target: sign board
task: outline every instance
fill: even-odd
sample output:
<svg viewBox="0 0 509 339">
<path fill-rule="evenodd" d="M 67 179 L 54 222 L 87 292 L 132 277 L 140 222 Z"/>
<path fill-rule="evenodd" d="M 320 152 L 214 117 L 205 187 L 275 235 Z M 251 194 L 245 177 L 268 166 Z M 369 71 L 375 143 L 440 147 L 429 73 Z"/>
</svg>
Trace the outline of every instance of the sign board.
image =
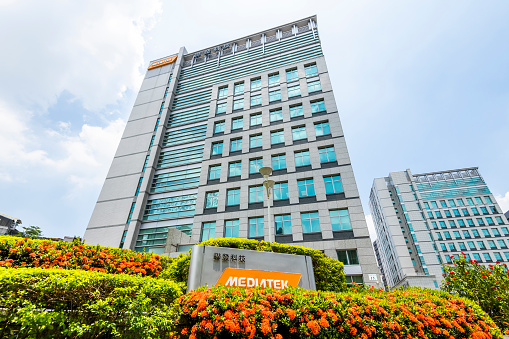
<svg viewBox="0 0 509 339">
<path fill-rule="evenodd" d="M 149 65 L 148 70 L 149 70 L 167 65 L 173 63 L 177 58 L 177 56 L 173 56 L 171 57 L 170 57 L 159 60 L 153 62 Z"/>
<path fill-rule="evenodd" d="M 377 275 L 375 274 L 369 274 L 369 281 L 377 281 Z"/>
<path fill-rule="evenodd" d="M 211 286 L 219 286 L 217 285 L 244 287 L 254 287 L 259 286 L 280 289 L 291 286 L 300 287 L 312 290 L 316 289 L 311 257 L 305 256 L 257 251 L 220 247 L 199 245 L 195 245 L 192 250 L 188 282 L 188 291 L 204 285 Z"/>
</svg>

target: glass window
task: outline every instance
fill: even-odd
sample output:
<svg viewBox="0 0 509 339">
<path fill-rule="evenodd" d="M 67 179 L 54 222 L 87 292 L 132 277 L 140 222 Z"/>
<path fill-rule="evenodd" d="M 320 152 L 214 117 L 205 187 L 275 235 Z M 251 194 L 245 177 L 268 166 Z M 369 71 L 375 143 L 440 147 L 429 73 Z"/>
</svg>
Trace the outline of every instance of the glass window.
<svg viewBox="0 0 509 339">
<path fill-rule="evenodd" d="M 301 213 L 301 217 L 302 223 L 303 233 L 305 233 L 320 232 L 320 228 L 318 212 L 310 212 L 308 213 Z"/>
<path fill-rule="evenodd" d="M 292 137 L 294 141 L 298 140 L 307 139 L 306 129 L 305 126 L 298 126 L 292 128 Z"/>
<path fill-rule="evenodd" d="M 261 78 L 257 78 L 255 79 L 251 79 L 251 85 L 250 87 L 251 91 L 256 90 L 261 88 Z"/>
<path fill-rule="evenodd" d="M 472 230 L 472 233 L 474 237 L 479 237 L 480 236 L 477 230 L 473 229 L 475 230 Z"/>
<path fill-rule="evenodd" d="M 474 226 L 474 223 L 472 219 L 466 219 L 468 225 L 470 226 Z"/>
<path fill-rule="evenodd" d="M 300 96 L 301 94 L 300 87 L 301 86 L 298 85 L 294 86 L 288 87 L 288 97 L 291 98 L 296 96 Z"/>
<path fill-rule="evenodd" d="M 477 221 L 479 226 L 484 226 L 485 224 L 484 225 L 484 220 L 481 218 L 476 218 L 476 222 Z"/>
<path fill-rule="evenodd" d="M 456 199 L 456 201 L 459 207 L 460 206 L 465 206 L 465 205 L 462 199 Z"/>
<path fill-rule="evenodd" d="M 329 124 L 329 122 L 322 122 L 318 123 L 315 123 L 315 132 L 316 136 L 329 135 L 331 134 Z"/>
<path fill-rule="evenodd" d="M 325 108 L 324 99 L 312 102 L 311 103 L 311 112 L 314 113 L 322 112 L 326 110 Z"/>
<path fill-rule="evenodd" d="M 506 246 L 506 244 L 504 240 L 500 239 L 501 240 L 497 240 L 498 243 L 501 248 L 505 248 Z"/>
<path fill-rule="evenodd" d="M 492 261 L 492 259 L 489 253 L 483 253 L 483 256 L 486 261 Z"/>
<path fill-rule="evenodd" d="M 455 238 L 461 238 L 460 233 L 459 231 L 453 231 L 453 234 Z"/>
<path fill-rule="evenodd" d="M 273 102 L 276 101 L 281 100 L 281 91 L 279 90 L 269 91 L 269 102 Z"/>
<path fill-rule="evenodd" d="M 232 139 L 231 141 L 230 148 L 230 152 L 239 151 L 243 150 L 242 149 L 242 138 L 238 138 L 236 139 Z"/>
<path fill-rule="evenodd" d="M 213 222 L 202 223 L 202 230 L 201 241 L 205 241 L 211 239 L 215 237 L 215 228 L 216 224 L 217 223 Z"/>
<path fill-rule="evenodd" d="M 474 260 L 479 261 L 481 261 L 481 258 L 479 254 L 477 253 L 473 253 Z"/>
<path fill-rule="evenodd" d="M 321 85 L 319 80 L 315 81 L 314 81 L 307 83 L 308 88 L 308 92 L 310 93 L 318 91 L 322 90 L 321 89 Z"/>
<path fill-rule="evenodd" d="M 222 154 L 223 150 L 223 142 L 221 141 L 222 142 L 217 142 L 212 144 L 212 155 L 215 155 Z"/>
<path fill-rule="evenodd" d="M 474 205 L 473 200 L 470 198 L 466 198 L 468 206 L 469 205 Z"/>
<path fill-rule="evenodd" d="M 425 202 L 424 201 L 424 206 L 426 209 L 430 209 L 429 203 Z"/>
<path fill-rule="evenodd" d="M 220 178 L 221 166 L 222 165 L 215 165 L 209 167 L 209 180 L 219 179 Z"/>
<path fill-rule="evenodd" d="M 447 239 L 451 239 L 450 232 L 449 231 L 445 231 L 444 234 L 444 238 Z"/>
<path fill-rule="evenodd" d="M 279 121 L 283 120 L 282 108 L 278 108 L 270 111 L 270 122 Z"/>
<path fill-rule="evenodd" d="M 490 209 L 492 213 L 498 213 L 498 212 L 495 206 L 490 206 Z"/>
<path fill-rule="evenodd" d="M 436 222 L 432 221 L 432 223 L 431 221 L 433 229 L 438 229 L 438 226 Z"/>
<path fill-rule="evenodd" d="M 262 101 L 261 93 L 257 95 L 252 95 L 251 97 L 250 106 L 254 106 L 261 105 Z"/>
<path fill-rule="evenodd" d="M 225 113 L 226 112 L 226 108 L 227 104 L 225 103 L 219 103 L 221 104 L 217 104 L 216 113 L 217 114 Z"/>
<path fill-rule="evenodd" d="M 227 220 L 225 223 L 224 237 L 231 237 L 238 238 L 239 236 L 239 220 L 237 219 L 235 220 Z"/>
<path fill-rule="evenodd" d="M 437 203 L 435 201 L 431 201 L 431 205 L 433 209 L 437 209 L 438 207 Z"/>
<path fill-rule="evenodd" d="M 465 224 L 463 220 L 462 219 L 458 219 L 457 221 L 459 226 L 461 227 L 465 226 Z"/>
<path fill-rule="evenodd" d="M 268 77 L 268 82 L 269 86 L 270 86 L 274 85 L 279 84 L 279 73 L 273 73 L 275 74 L 270 74 Z"/>
<path fill-rule="evenodd" d="M 498 224 L 504 224 L 503 220 L 500 216 L 496 216 L 495 219 L 496 220 Z"/>
<path fill-rule="evenodd" d="M 448 200 L 448 202 L 451 208 L 452 207 L 456 207 L 456 205 L 453 199 L 449 199 L 451 200 Z"/>
<path fill-rule="evenodd" d="M 323 163 L 329 162 L 336 161 L 336 157 L 335 153 L 334 148 L 333 146 L 331 146 L 327 147 L 319 148 L 319 152 L 320 162 Z"/>
<path fill-rule="evenodd" d="M 238 205 L 240 204 L 240 188 L 234 188 L 236 189 L 231 189 L 227 190 L 227 206 Z"/>
<path fill-rule="evenodd" d="M 464 243 L 463 242 L 459 242 L 458 244 L 461 251 L 462 249 L 462 251 L 466 250 L 466 247 Z"/>
<path fill-rule="evenodd" d="M 448 243 L 449 249 L 452 251 L 456 251 L 455 244 L 453 243 Z"/>
<path fill-rule="evenodd" d="M 210 208 L 217 207 L 218 205 L 218 191 L 214 192 L 207 192 L 206 195 L 206 208 Z"/>
<path fill-rule="evenodd" d="M 243 118 L 241 117 L 237 118 L 232 119 L 232 130 L 238 129 L 242 129 L 243 127 Z"/>
<path fill-rule="evenodd" d="M 443 208 L 446 208 L 447 206 L 446 202 L 443 200 L 441 200 L 440 203 Z"/>
<path fill-rule="evenodd" d="M 291 223 L 291 217 L 290 213 L 285 215 L 279 215 L 275 216 L 275 222 L 276 234 L 281 234 L 279 235 L 288 234 L 292 234 Z"/>
<path fill-rule="evenodd" d="M 250 159 L 249 166 L 249 173 L 258 173 L 260 168 L 263 167 L 263 160 L 262 158 L 258 158 L 256 159 Z"/>
<path fill-rule="evenodd" d="M 241 174 L 241 161 L 237 161 L 239 162 L 233 162 L 229 164 L 229 177 L 238 176 L 242 175 Z"/>
<path fill-rule="evenodd" d="M 225 126 L 225 121 L 219 121 L 214 124 L 214 133 L 219 133 L 224 132 Z"/>
<path fill-rule="evenodd" d="M 340 174 L 335 176 L 330 176 L 324 177 L 324 181 L 326 192 L 326 194 L 340 193 L 344 191 L 343 190 Z"/>
<path fill-rule="evenodd" d="M 227 97 L 228 93 L 228 86 L 223 86 L 225 87 L 220 87 L 218 90 L 218 95 L 217 97 L 218 99 Z"/>
<path fill-rule="evenodd" d="M 299 78 L 297 69 L 295 67 L 294 69 L 286 70 L 286 76 L 287 82 L 289 82 L 295 80 Z"/>
<path fill-rule="evenodd" d="M 447 251 L 447 248 L 445 243 L 440 243 L 441 247 L 443 251 Z"/>
<path fill-rule="evenodd" d="M 441 212 L 439 211 L 435 211 L 436 218 L 442 218 Z"/>
<path fill-rule="evenodd" d="M 445 222 L 444 221 L 440 221 L 439 223 L 441 228 L 447 228 Z"/>
<path fill-rule="evenodd" d="M 275 170 L 284 169 L 288 168 L 286 166 L 286 156 L 285 154 L 282 154 L 278 155 L 273 155 L 272 158 L 272 168 Z"/>
<path fill-rule="evenodd" d="M 306 77 L 309 77 L 318 75 L 318 72 L 316 64 L 311 64 L 313 65 L 309 65 L 305 66 L 305 71 Z"/>
<path fill-rule="evenodd" d="M 468 209 L 466 208 L 464 208 L 461 210 L 463 214 L 463 216 L 468 216 L 469 214 Z"/>
<path fill-rule="evenodd" d="M 351 228 L 351 224 L 349 216 L 348 210 L 344 209 L 345 210 L 330 210 L 330 216 L 332 228 L 333 231 L 348 230 L 352 229 Z"/>
<path fill-rule="evenodd" d="M 296 167 L 305 166 L 310 165 L 310 160 L 309 151 L 300 151 L 294 153 L 295 157 L 295 161 Z"/>
<path fill-rule="evenodd" d="M 237 99 L 233 101 L 233 110 L 243 109 L 244 101 L 244 100 L 242 97 L 241 99 Z"/>
<path fill-rule="evenodd" d="M 490 225 L 494 225 L 493 218 L 489 217 L 486 217 L 486 220 L 488 224 L 488 225 L 492 226 Z"/>
<path fill-rule="evenodd" d="M 277 131 L 272 131 L 271 134 L 271 143 L 272 145 L 280 143 L 284 143 L 284 132 L 283 130 L 279 130 Z"/>
<path fill-rule="evenodd" d="M 488 196 L 486 196 L 484 197 L 486 204 L 491 204 L 492 202 L 491 198 Z"/>
<path fill-rule="evenodd" d="M 442 236 L 440 232 L 438 232 L 436 233 L 437 237 L 438 240 L 442 240 Z"/>
<path fill-rule="evenodd" d="M 288 183 L 286 182 L 280 182 L 282 183 L 278 183 L 274 184 L 273 188 L 274 200 L 282 200 L 289 199 L 288 190 Z"/>
<path fill-rule="evenodd" d="M 477 208 L 473 207 L 471 208 L 472 210 L 473 215 L 479 215 L 479 210 L 478 212 Z"/>
<path fill-rule="evenodd" d="M 303 116 L 303 109 L 302 104 L 297 104 L 299 105 L 290 106 L 290 116 L 291 118 L 299 116 Z"/>
<path fill-rule="evenodd" d="M 486 249 L 486 247 L 483 241 L 477 241 L 477 246 L 482 250 Z"/>
<path fill-rule="evenodd" d="M 255 218 L 249 218 L 249 237 L 263 237 L 264 235 L 264 218 L 262 217 L 257 217 Z"/>
<path fill-rule="evenodd" d="M 240 82 L 242 83 L 238 83 L 234 85 L 234 95 L 240 94 L 244 93 L 244 82 Z"/>
<path fill-rule="evenodd" d="M 477 204 L 483 204 L 483 202 L 481 198 L 479 197 L 475 197 L 475 200 Z"/>
<path fill-rule="evenodd" d="M 488 240 L 488 245 L 490 248 L 491 249 L 495 249 L 497 248 L 494 241 L 492 240 Z"/>
<path fill-rule="evenodd" d="M 482 231 L 484 236 L 487 237 L 491 237 L 491 235 L 488 229 L 483 229 Z"/>
<path fill-rule="evenodd" d="M 359 265 L 357 250 L 345 250 L 339 251 L 338 249 L 337 253 L 339 262 L 340 260 L 345 265 Z"/>
<path fill-rule="evenodd" d="M 452 216 L 449 210 L 445 210 L 444 212 L 446 217 L 451 217 Z"/>
<path fill-rule="evenodd" d="M 455 221 L 453 220 L 449 220 L 449 223 L 450 227 L 456 227 Z"/>
<path fill-rule="evenodd" d="M 464 237 L 466 238 L 470 238 L 471 237 L 469 232 L 467 230 L 463 230 L 462 232 Z"/>
<path fill-rule="evenodd" d="M 251 135 L 250 138 L 250 148 L 262 147 L 262 134 L 258 134 L 254 135 Z"/>
<path fill-rule="evenodd" d="M 456 217 L 460 217 L 460 213 L 458 209 L 454 209 L 453 212 L 454 216 Z"/>
<path fill-rule="evenodd" d="M 250 119 L 250 126 L 262 125 L 262 113 L 254 113 L 256 114 L 251 114 Z"/>
<path fill-rule="evenodd" d="M 501 254 L 499 252 L 495 252 L 493 253 L 495 258 L 497 261 L 501 261 L 503 260 Z"/>
<path fill-rule="evenodd" d="M 298 185 L 299 197 L 302 197 L 315 196 L 315 192 L 314 188 L 313 179 L 302 179 L 304 180 L 299 180 L 297 181 Z"/>
</svg>

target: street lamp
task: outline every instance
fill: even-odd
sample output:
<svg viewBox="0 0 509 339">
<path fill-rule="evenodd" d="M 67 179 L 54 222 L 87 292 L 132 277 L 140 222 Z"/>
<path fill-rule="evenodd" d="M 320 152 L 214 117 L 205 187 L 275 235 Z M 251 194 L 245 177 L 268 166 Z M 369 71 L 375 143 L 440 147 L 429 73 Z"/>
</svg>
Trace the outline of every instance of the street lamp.
<svg viewBox="0 0 509 339">
<path fill-rule="evenodd" d="M 272 172 L 272 168 L 270 167 L 263 167 L 259 169 L 259 171 L 262 175 L 264 177 L 264 181 L 263 184 L 266 189 L 267 193 L 268 205 L 267 204 L 268 214 L 268 226 L 269 230 L 268 234 L 269 238 L 269 242 L 275 242 L 274 233 L 274 231 L 272 227 L 272 223 L 270 209 L 270 193 L 275 183 L 273 180 L 269 180 L 268 178 Z"/>
</svg>

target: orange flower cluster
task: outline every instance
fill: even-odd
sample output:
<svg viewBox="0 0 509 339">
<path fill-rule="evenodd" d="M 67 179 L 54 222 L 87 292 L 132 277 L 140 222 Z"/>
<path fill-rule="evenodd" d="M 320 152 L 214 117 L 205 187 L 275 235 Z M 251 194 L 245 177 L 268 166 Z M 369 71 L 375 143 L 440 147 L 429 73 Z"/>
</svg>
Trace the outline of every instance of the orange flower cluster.
<svg viewBox="0 0 509 339">
<path fill-rule="evenodd" d="M 144 276 L 157 276 L 166 264 L 167 258 L 145 253 L 138 253 L 127 250 L 96 246 L 85 245 L 80 243 L 73 243 L 45 240 L 36 240 L 23 238 L 2 236 L 0 240 L 0 266 L 11 267 L 29 267 L 75 269 L 112 273 L 138 274 Z"/>
<path fill-rule="evenodd" d="M 447 293 L 414 289 L 402 291 L 387 292 L 372 289 L 362 292 L 333 293 L 290 288 L 283 290 L 259 289 L 243 289 L 219 287 L 210 289 L 201 288 L 181 296 L 174 306 L 174 310 L 178 316 L 175 322 L 180 327 L 169 338 L 173 339 L 182 338 L 269 338 L 273 339 L 292 338 L 440 338 L 448 339 L 465 338 L 502 338 L 500 331 L 487 315 L 475 304 L 466 299 L 456 298 Z"/>
</svg>

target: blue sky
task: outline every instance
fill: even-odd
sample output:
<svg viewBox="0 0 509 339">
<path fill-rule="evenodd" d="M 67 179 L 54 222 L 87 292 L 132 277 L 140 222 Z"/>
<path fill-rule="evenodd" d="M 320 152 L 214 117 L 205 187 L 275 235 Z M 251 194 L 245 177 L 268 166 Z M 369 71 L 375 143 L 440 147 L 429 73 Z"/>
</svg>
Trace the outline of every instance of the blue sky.
<svg viewBox="0 0 509 339">
<path fill-rule="evenodd" d="M 415 173 L 477 166 L 504 210 L 509 210 L 509 82 L 509 1 L 374 1 L 259 1 L 247 8 L 243 1 L 156 1 L 27 1 L 0 0 L 0 30 L 9 34 L 1 34 L 0 94 L 0 212 L 20 218 L 25 226 L 38 224 L 46 236 L 83 235 L 149 61 L 177 52 L 182 45 L 190 52 L 311 15 L 318 14 L 318 27 L 365 212 L 369 215 L 367 199 L 373 178 L 409 168 Z"/>
</svg>

